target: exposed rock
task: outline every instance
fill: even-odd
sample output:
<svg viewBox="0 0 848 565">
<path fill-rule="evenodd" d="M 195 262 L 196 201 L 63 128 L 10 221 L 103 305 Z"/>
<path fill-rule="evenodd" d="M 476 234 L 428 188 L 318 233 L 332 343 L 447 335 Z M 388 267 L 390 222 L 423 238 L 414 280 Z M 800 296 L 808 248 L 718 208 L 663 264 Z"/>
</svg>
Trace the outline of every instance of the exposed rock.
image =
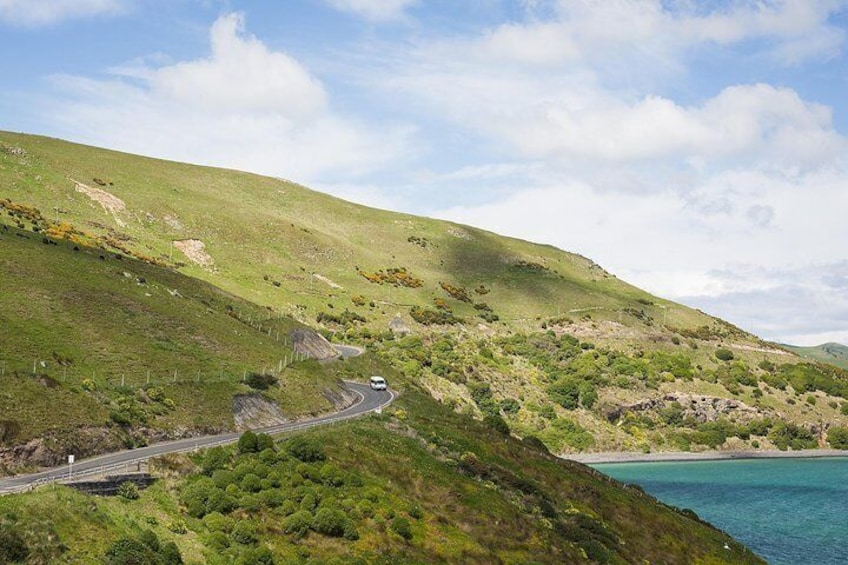
<svg viewBox="0 0 848 565">
<path fill-rule="evenodd" d="M 631 404 L 616 407 L 608 411 L 606 415 L 608 420 L 613 422 L 619 419 L 627 412 L 639 412 L 654 411 L 662 409 L 674 402 L 680 403 L 684 417 L 691 417 L 699 422 L 712 422 L 723 416 L 731 416 L 735 419 L 742 420 L 751 420 L 762 415 L 761 411 L 738 400 L 703 395 L 679 393 L 669 393 L 661 397 L 641 400 Z"/>
<path fill-rule="evenodd" d="M 207 253 L 205 249 L 205 245 L 202 241 L 194 239 L 178 240 L 172 242 L 174 246 L 193 262 L 204 268 L 210 268 L 215 264 L 212 256 Z"/>
<path fill-rule="evenodd" d="M 116 451 L 126 447 L 117 429 L 102 427 L 86 427 L 69 430 L 64 430 L 52 432 L 23 444 L 0 449 L 0 470 L 6 473 L 13 473 L 26 467 L 51 467 L 67 463 L 67 454 L 73 454 L 80 459 L 105 452 Z"/>
<path fill-rule="evenodd" d="M 313 331 L 306 328 L 297 328 L 291 331 L 289 335 L 292 341 L 293 350 L 297 353 L 320 361 L 338 358 L 339 352 L 321 335 Z"/>
<path fill-rule="evenodd" d="M 400 314 L 397 314 L 391 321 L 388 326 L 390 330 L 393 334 L 398 335 L 404 336 L 412 333 L 410 328 L 402 318 Z"/>
<path fill-rule="evenodd" d="M 238 395 L 233 398 L 232 405 L 235 426 L 238 431 L 266 427 L 285 423 L 288 421 L 280 410 L 279 406 L 260 394 L 252 394 Z"/>
<path fill-rule="evenodd" d="M 336 390 L 325 390 L 323 393 L 324 397 L 333 405 L 336 411 L 340 411 L 345 409 L 354 404 L 358 399 L 358 395 L 346 388 Z"/>
</svg>

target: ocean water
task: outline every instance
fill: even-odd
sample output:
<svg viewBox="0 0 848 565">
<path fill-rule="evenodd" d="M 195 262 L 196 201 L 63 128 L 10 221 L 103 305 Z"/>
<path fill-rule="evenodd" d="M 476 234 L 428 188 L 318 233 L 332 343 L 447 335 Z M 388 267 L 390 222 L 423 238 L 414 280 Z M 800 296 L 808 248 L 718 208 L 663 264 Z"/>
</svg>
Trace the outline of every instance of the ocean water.
<svg viewBox="0 0 848 565">
<path fill-rule="evenodd" d="M 603 464 L 591 465 L 596 469 L 620 481 L 639 485 L 646 491 L 665 503 L 694 510 L 699 516 L 738 539 L 773 565 L 825 565 L 848 564 L 848 458 L 827 458 L 823 459 L 771 459 L 716 461 Z"/>
</svg>

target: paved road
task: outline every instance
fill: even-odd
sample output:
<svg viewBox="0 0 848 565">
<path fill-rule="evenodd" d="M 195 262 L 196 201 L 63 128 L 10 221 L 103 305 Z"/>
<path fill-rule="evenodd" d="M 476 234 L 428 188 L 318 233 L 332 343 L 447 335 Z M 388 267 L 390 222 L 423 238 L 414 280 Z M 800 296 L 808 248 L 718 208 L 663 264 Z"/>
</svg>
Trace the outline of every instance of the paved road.
<svg viewBox="0 0 848 565">
<path fill-rule="evenodd" d="M 124 468 L 163 454 L 188 451 L 236 442 L 241 435 L 236 432 L 218 435 L 198 437 L 159 443 L 147 447 L 113 453 L 74 462 L 71 476 L 71 469 L 66 465 L 32 474 L 0 479 L 0 495 L 24 490 L 42 483 L 68 480 L 109 471 L 117 473 L 121 472 Z M 373 391 L 368 385 L 346 381 L 346 386 L 360 397 L 359 401 L 342 411 L 303 421 L 284 424 L 253 430 L 258 433 L 275 434 L 351 419 L 382 408 L 390 404 L 397 395 L 391 391 Z"/>
<path fill-rule="evenodd" d="M 354 346 L 350 346 L 335 344 L 331 344 L 339 353 L 343 359 L 354 357 L 361 355 L 363 351 L 362 349 Z"/>
</svg>

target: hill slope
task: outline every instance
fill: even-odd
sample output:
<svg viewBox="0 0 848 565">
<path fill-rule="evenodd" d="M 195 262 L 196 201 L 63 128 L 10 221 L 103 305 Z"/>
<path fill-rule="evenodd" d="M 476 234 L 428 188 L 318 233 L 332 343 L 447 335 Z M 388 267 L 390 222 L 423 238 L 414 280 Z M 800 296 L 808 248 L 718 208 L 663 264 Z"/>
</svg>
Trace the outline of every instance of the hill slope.
<svg viewBox="0 0 848 565">
<path fill-rule="evenodd" d="M 364 344 L 443 403 L 474 415 L 501 418 L 520 436 L 536 436 L 557 454 L 590 450 L 632 450 L 800 448 L 826 444 L 828 428 L 846 425 L 848 372 L 805 362 L 790 352 L 703 313 L 652 296 L 610 275 L 590 260 L 560 250 L 441 221 L 376 210 L 342 201 L 285 181 L 238 172 L 149 159 L 35 136 L 0 133 L 0 207 L 16 226 L 171 267 L 270 310 L 274 316 L 288 315 L 307 324 L 319 324 L 328 336 Z M 31 353 L 22 347 L 9 350 L 18 363 L 28 364 Z"/>
<path fill-rule="evenodd" d="M 280 419 L 334 410 L 333 404 L 324 395 L 339 390 L 338 376 L 312 362 L 295 361 L 287 336 L 290 329 L 301 325 L 285 317 L 269 320 L 269 312 L 203 282 L 148 263 L 0 224 L 0 328 L 0 373 L 4 384 L 0 399 L 0 465 L 9 469 L 28 464 L 57 464 L 70 449 L 82 456 L 148 441 L 235 428 L 239 403 L 263 405 L 259 397 L 275 405 Z M 282 384 L 258 392 L 262 384 L 256 374 Z"/>
<path fill-rule="evenodd" d="M 377 210 L 352 204 L 285 181 L 238 172 L 155 160 L 33 136 L 0 133 L 0 194 L 14 202 L 38 208 L 49 221 L 69 223 L 79 229 L 165 263 L 254 302 L 312 320 L 320 311 L 352 309 L 382 328 L 398 312 L 409 322 L 410 306 L 433 307 L 435 298 L 445 299 L 456 315 L 482 323 L 481 312 L 471 304 L 485 302 L 509 328 L 536 326 L 536 318 L 591 315 L 594 320 L 611 320 L 643 329 L 645 320 L 674 327 L 693 328 L 714 323 L 711 318 L 688 308 L 657 299 L 615 278 L 588 259 L 559 250 L 441 221 Z M 452 296 L 440 283 L 459 290 Z M 352 300 L 355 296 L 364 299 L 358 307 Z M 390 269 L 406 269 L 402 275 Z"/>
<path fill-rule="evenodd" d="M 108 553 L 115 559 L 136 552 L 180 553 L 187 563 L 505 563 L 762 563 L 758 558 L 724 534 L 699 521 L 694 514 L 663 506 L 634 486 L 627 488 L 581 465 L 553 458 L 536 448 L 446 410 L 418 391 L 408 390 L 388 413 L 340 426 L 315 430 L 257 451 L 246 441 L 242 450 L 215 448 L 190 460 L 183 456 L 168 457 L 157 465 L 162 479 L 136 501 L 84 496 L 64 488 L 43 488 L 31 494 L 0 498 L 0 537 L 22 541 L 33 562 L 68 563 L 97 562 Z"/>
<path fill-rule="evenodd" d="M 837 343 L 827 343 L 817 346 L 807 347 L 782 345 L 787 349 L 803 357 L 809 358 L 824 363 L 828 363 L 844 369 L 848 369 L 848 346 Z"/>
</svg>

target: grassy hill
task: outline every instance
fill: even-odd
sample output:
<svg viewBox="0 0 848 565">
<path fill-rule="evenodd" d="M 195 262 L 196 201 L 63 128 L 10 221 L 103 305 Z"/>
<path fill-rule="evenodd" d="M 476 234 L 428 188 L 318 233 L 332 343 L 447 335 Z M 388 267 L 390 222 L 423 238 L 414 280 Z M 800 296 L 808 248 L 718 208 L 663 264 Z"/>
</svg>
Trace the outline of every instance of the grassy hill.
<svg viewBox="0 0 848 565">
<path fill-rule="evenodd" d="M 588 259 L 547 246 L 534 244 L 451 223 L 372 209 L 352 204 L 285 181 L 239 172 L 161 161 L 34 136 L 0 133 L 0 194 L 15 203 L 37 208 L 44 217 L 43 224 L 68 224 L 107 245 L 117 244 L 142 256 L 171 265 L 255 303 L 297 316 L 311 323 L 320 312 L 357 311 L 371 326 L 383 328 L 398 312 L 410 324 L 410 307 L 435 308 L 434 299 L 443 299 L 456 316 L 464 318 L 471 328 L 493 314 L 500 318 L 493 328 L 536 327 L 542 318 L 590 316 L 593 321 L 612 321 L 642 333 L 646 323 L 691 329 L 717 324 L 712 318 L 685 307 L 655 298 L 607 273 Z M 473 308 L 484 301 L 492 311 Z"/>
<path fill-rule="evenodd" d="M 248 441 L 242 450 L 216 448 L 189 458 L 182 456 L 167 457 L 157 464 L 162 479 L 136 500 L 84 496 L 64 487 L 40 489 L 34 493 L 0 498 L 0 536 L 23 546 L 31 562 L 94 563 L 108 555 L 115 564 L 131 555 L 146 555 L 147 561 L 179 552 L 186 563 L 486 563 L 758 563 L 762 561 L 726 535 L 699 521 L 693 513 L 664 506 L 635 487 L 625 487 L 582 465 L 553 458 L 533 444 L 523 443 L 446 409 L 411 387 L 390 411 L 357 422 L 311 431 L 255 452 Z"/>
<path fill-rule="evenodd" d="M 845 425 L 848 374 L 802 360 L 785 349 L 765 342 L 719 319 L 648 294 L 620 280 L 585 257 L 451 223 L 357 206 L 285 181 L 240 172 L 161 161 L 34 136 L 0 132 L 0 213 L 16 227 L 70 242 L 101 247 L 111 262 L 115 253 L 176 270 L 254 304 L 273 318 L 289 317 L 322 328 L 328 337 L 367 345 L 424 386 L 436 398 L 462 412 L 503 417 L 518 435 L 536 435 L 558 454 L 584 450 L 649 450 L 813 446 L 827 442 L 821 427 Z M 8 362 L 24 366 L 53 354 L 17 344 L 7 350 Z M 159 358 L 155 336 L 134 359 L 155 361 L 155 373 L 172 372 L 167 360 Z M 200 372 L 245 372 L 244 363 L 217 358 Z M 399 341 L 386 329 L 392 321 L 412 336 Z M 280 362 L 278 352 L 254 361 L 253 368 Z M 84 335 L 62 332 L 55 351 Z M 196 374 L 199 368 L 176 366 L 178 374 Z M 160 292 L 165 314 L 174 300 Z M 130 278 L 112 277 L 140 293 Z M 74 360 L 97 374 L 91 361 Z M 778 423 L 791 423 L 790 439 Z M 124 311 L 109 322 L 133 317 Z M 112 327 L 92 318 L 91 327 Z M 120 373 L 139 372 L 138 363 Z M 66 316 L 70 325 L 79 312 Z"/>
<path fill-rule="evenodd" d="M 782 345 L 787 349 L 803 357 L 815 360 L 824 363 L 828 363 L 844 369 L 848 369 L 848 346 L 837 343 L 827 343 L 816 346 L 806 347 L 787 345 Z"/>
<path fill-rule="evenodd" d="M 271 316 L 270 312 L 193 278 L 134 259 L 0 224 L 0 328 L 0 377 L 4 385 L 0 397 L 0 464 L 10 469 L 22 465 L 57 463 L 70 448 L 81 456 L 153 440 L 234 428 L 234 398 L 258 394 L 279 407 L 283 418 L 334 410 L 325 393 L 339 390 L 338 376 L 330 368 L 306 361 L 295 361 L 286 334 L 300 324 L 290 319 Z M 280 386 L 262 388 L 255 375 L 266 375 Z"/>
</svg>

